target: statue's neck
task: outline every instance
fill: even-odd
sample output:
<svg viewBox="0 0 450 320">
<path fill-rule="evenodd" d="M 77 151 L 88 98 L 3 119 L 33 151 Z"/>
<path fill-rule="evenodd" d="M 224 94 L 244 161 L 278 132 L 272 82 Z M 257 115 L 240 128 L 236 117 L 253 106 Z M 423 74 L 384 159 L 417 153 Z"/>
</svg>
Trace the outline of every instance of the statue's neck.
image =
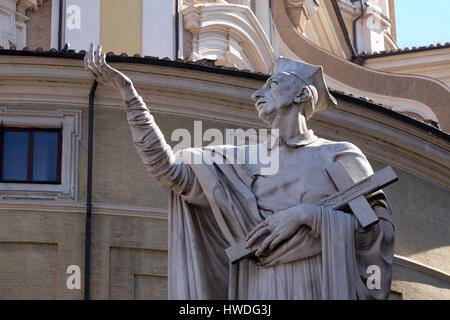
<svg viewBox="0 0 450 320">
<path fill-rule="evenodd" d="M 300 135 L 304 135 L 308 130 L 305 118 L 302 113 L 297 106 L 291 105 L 290 107 L 286 108 L 281 112 L 275 116 L 274 120 L 272 123 L 272 128 L 278 129 L 280 137 L 287 139 L 296 137 Z"/>
</svg>

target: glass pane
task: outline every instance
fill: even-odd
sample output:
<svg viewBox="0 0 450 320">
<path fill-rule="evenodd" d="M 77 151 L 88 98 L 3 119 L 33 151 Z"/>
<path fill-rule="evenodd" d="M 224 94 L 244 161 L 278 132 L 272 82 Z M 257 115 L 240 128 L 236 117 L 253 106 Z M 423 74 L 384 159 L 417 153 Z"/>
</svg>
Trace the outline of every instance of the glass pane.
<svg viewBox="0 0 450 320">
<path fill-rule="evenodd" d="M 4 131 L 4 149 L 3 176 L 3 180 L 26 181 L 27 179 L 27 171 L 28 149 L 28 132 L 24 132 Z"/>
<path fill-rule="evenodd" d="M 58 132 L 34 132 L 33 164 L 33 181 L 37 181 L 41 182 L 45 181 L 52 182 L 56 182 L 57 178 L 58 149 Z"/>
</svg>

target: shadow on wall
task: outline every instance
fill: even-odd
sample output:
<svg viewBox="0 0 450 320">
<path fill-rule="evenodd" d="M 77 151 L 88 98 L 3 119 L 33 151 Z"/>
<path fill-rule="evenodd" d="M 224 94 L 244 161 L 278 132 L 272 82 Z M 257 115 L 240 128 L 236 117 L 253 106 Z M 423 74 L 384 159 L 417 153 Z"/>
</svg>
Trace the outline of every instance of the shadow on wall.
<svg viewBox="0 0 450 320">
<path fill-rule="evenodd" d="M 396 234 L 395 245 L 395 253 L 404 256 L 410 256 L 414 255 L 414 260 L 428 265 L 429 260 L 432 266 L 445 272 L 449 272 L 448 256 L 450 255 L 450 234 L 447 229 L 450 224 L 449 208 L 450 198 L 450 192 L 434 184 L 399 169 L 394 169 L 399 178 L 398 182 L 384 189 L 392 208 L 394 225 Z M 371 163 L 375 171 L 379 170 L 387 165 L 371 159 Z"/>
<path fill-rule="evenodd" d="M 394 265 L 393 270 L 393 281 L 391 289 L 398 292 L 402 292 L 402 298 L 407 300 L 414 299 L 412 300 L 421 299 L 419 300 L 428 299 L 433 299 L 446 300 L 450 299 L 450 283 L 426 274 L 398 265 Z"/>
</svg>

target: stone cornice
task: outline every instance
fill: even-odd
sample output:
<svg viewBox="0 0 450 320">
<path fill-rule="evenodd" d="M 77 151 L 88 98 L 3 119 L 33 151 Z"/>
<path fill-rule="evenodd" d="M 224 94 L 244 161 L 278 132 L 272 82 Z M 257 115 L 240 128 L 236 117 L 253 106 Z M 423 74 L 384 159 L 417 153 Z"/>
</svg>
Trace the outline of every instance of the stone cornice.
<svg viewBox="0 0 450 320">
<path fill-rule="evenodd" d="M 400 265 L 426 274 L 443 280 L 449 283 L 450 283 L 450 274 L 442 271 L 435 268 L 430 267 L 421 263 L 400 255 L 395 254 L 393 260 L 394 264 Z"/>
<path fill-rule="evenodd" d="M 29 201 L 21 200 L 19 201 L 3 200 L 0 203 L 0 215 L 2 211 L 13 211 L 28 212 L 57 213 L 86 214 L 86 205 L 83 203 L 49 202 L 43 201 Z M 130 206 L 121 206 L 98 203 L 93 203 L 93 213 L 101 215 L 123 216 L 130 217 L 137 217 L 161 220 L 166 222 L 168 219 L 168 210 L 161 208 L 138 207 Z"/>
<path fill-rule="evenodd" d="M 445 51 L 450 48 L 450 42 L 446 42 L 448 43 L 434 45 L 417 47 L 409 48 L 394 50 L 380 52 L 370 53 L 372 54 L 365 53 L 357 57 L 364 60 L 371 59 L 390 56 L 404 55 L 408 55 L 423 52 L 430 51 L 434 51 L 439 54 L 441 50 Z"/>
<path fill-rule="evenodd" d="M 30 18 L 18 12 L 15 12 L 15 14 L 16 20 L 26 23 L 28 21 L 29 21 Z"/>
</svg>

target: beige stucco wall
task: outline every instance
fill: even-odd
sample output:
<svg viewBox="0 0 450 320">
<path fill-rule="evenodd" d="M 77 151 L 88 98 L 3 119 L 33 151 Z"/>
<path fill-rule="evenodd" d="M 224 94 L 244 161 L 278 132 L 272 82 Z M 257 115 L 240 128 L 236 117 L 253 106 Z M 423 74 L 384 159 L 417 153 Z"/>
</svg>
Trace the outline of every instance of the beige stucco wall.
<svg viewBox="0 0 450 320">
<path fill-rule="evenodd" d="M 27 23 L 27 46 L 31 49 L 36 49 L 40 47 L 45 50 L 49 50 L 51 45 L 51 28 L 52 6 L 52 0 L 45 0 L 41 6 L 40 5 L 38 11 L 27 10 L 27 15 L 30 19 Z"/>
<path fill-rule="evenodd" d="M 100 27 L 100 40 L 105 52 L 111 51 L 119 54 L 123 52 L 131 54 L 142 54 L 142 20 L 143 16 L 142 11 L 142 0 L 127 0 L 126 2 L 121 0 L 101 0 Z"/>
<path fill-rule="evenodd" d="M 0 56 L 0 106 L 15 109 L 43 110 L 72 109 L 82 110 L 82 133 L 80 142 L 78 198 L 70 201 L 0 200 L 0 284 L 0 298 L 59 298 L 80 299 L 84 296 L 82 290 L 68 290 L 66 286 L 66 267 L 75 263 L 84 271 L 84 225 L 86 194 L 87 122 L 88 95 L 92 79 L 85 75 L 80 60 Z M 448 143 L 413 126 L 348 101 L 340 100 L 336 109 L 317 116 L 311 123 L 317 134 L 329 139 L 351 141 L 360 147 L 368 156 L 375 169 L 392 164 L 400 178 L 399 182 L 385 189 L 393 209 L 393 218 L 396 229 L 396 254 L 393 289 L 407 299 L 428 298 L 449 298 L 449 227 L 448 204 L 449 194 L 448 159 Z M 167 298 L 167 192 L 159 189 L 147 175 L 133 147 L 125 115 L 118 98 L 112 91 L 100 86 L 96 94 L 94 149 L 92 243 L 91 298 Z M 249 95 L 262 81 L 177 68 L 144 65 L 114 64 L 117 68 L 129 74 L 151 108 L 168 141 L 173 130 L 180 127 L 192 130 L 193 120 L 203 120 L 203 128 L 242 128 L 262 126 L 255 114 Z"/>
<path fill-rule="evenodd" d="M 148 175 L 132 143 L 132 139 L 124 111 L 115 109 L 99 109 L 95 113 L 94 168 L 93 202 L 106 203 L 114 205 L 129 205 L 138 207 L 167 208 L 167 202 L 168 192 L 158 187 Z M 170 140 L 173 131 L 179 128 L 185 128 L 193 134 L 193 129 L 195 118 L 178 116 L 156 113 L 155 118 L 167 140 L 172 147 L 178 143 Z M 229 128 L 238 128 L 242 126 L 231 125 L 216 121 L 206 121 L 202 120 L 203 131 L 213 127 L 222 130 Z"/>
<path fill-rule="evenodd" d="M 450 223 L 449 208 L 450 192 L 422 179 L 397 168 L 394 168 L 399 178 L 399 182 L 384 189 L 387 197 L 392 208 L 395 231 L 395 253 L 427 266 L 432 266 L 449 274 L 450 238 L 448 227 Z M 404 299 L 450 299 L 450 282 L 429 274 L 394 262 L 392 290 L 402 293 Z M 387 165 L 371 159 L 370 161 L 375 171 L 381 169 Z"/>
<path fill-rule="evenodd" d="M 84 220 L 82 212 L 66 212 L 62 209 L 57 212 L 44 212 L 34 209 L 14 209 L 6 210 L 2 208 L 0 212 L 0 299 L 54 299 L 58 298 L 71 299 L 82 299 L 82 293 L 78 290 L 67 290 L 66 283 L 66 269 L 69 265 L 76 264 L 83 268 L 84 254 L 83 248 L 84 240 Z"/>
<path fill-rule="evenodd" d="M 444 48 L 436 48 L 433 50 L 414 51 L 409 53 L 407 51 L 401 54 L 397 54 L 382 56 L 367 59 L 363 62 L 366 67 L 386 72 L 403 74 L 418 75 L 430 77 L 440 81 L 449 87 L 450 87 L 450 48 Z"/>
</svg>

